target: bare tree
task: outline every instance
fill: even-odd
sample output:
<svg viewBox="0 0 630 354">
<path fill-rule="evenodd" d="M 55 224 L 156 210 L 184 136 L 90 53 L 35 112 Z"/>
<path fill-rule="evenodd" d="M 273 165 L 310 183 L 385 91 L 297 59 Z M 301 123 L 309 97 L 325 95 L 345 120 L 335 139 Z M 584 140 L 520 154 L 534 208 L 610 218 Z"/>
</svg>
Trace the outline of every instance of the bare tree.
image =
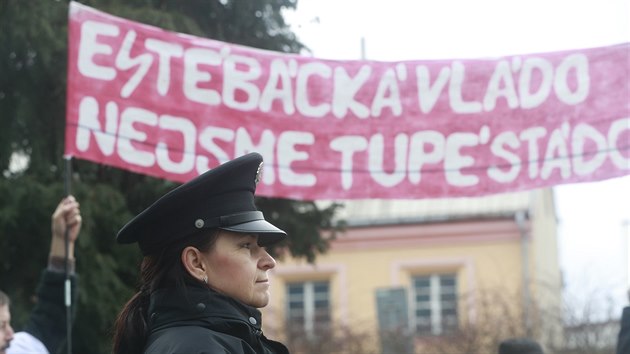
<svg viewBox="0 0 630 354">
<path fill-rule="evenodd" d="M 510 292 L 503 289 L 479 289 L 473 294 L 459 295 L 458 304 L 474 304 L 475 312 L 462 314 L 458 327 L 455 331 L 438 335 L 423 335 L 412 333 L 407 329 L 385 333 L 375 333 L 373 329 L 343 326 L 316 329 L 315 334 L 309 335 L 298 329 L 285 330 L 281 328 L 276 328 L 286 334 L 286 342 L 294 354 L 380 354 L 379 338 L 386 337 L 390 344 L 391 354 L 454 354 L 496 354 L 501 341 L 512 338 L 528 338 L 536 341 L 542 345 L 546 353 L 557 354 L 614 354 L 616 338 L 619 328 L 619 312 L 611 298 L 603 299 L 594 295 L 581 306 L 573 302 L 567 302 L 562 308 L 544 307 L 533 299 L 529 305 L 529 322 L 524 321 L 523 307 L 521 303 L 520 288 Z M 414 349 L 410 352 L 408 348 L 409 341 L 413 343 Z M 461 311 L 469 311 L 464 306 L 460 305 Z"/>
</svg>

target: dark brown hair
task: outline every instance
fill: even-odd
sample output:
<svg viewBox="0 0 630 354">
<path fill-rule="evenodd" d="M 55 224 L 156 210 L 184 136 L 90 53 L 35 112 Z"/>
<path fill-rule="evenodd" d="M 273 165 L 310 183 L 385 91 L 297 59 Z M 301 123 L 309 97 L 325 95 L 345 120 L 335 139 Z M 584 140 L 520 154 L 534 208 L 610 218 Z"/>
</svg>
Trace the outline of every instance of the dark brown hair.
<svg viewBox="0 0 630 354">
<path fill-rule="evenodd" d="M 142 261 L 140 268 L 139 290 L 124 306 L 118 315 L 114 325 L 113 354 L 142 353 L 148 337 L 148 330 L 147 321 L 150 296 L 156 289 L 173 287 L 184 291 L 187 282 L 200 282 L 187 272 L 181 261 L 181 252 L 185 247 L 192 246 L 204 253 L 212 249 L 218 234 L 218 230 L 213 230 L 209 232 L 198 233 L 179 240 L 168 246 L 158 253 L 145 256 Z"/>
</svg>

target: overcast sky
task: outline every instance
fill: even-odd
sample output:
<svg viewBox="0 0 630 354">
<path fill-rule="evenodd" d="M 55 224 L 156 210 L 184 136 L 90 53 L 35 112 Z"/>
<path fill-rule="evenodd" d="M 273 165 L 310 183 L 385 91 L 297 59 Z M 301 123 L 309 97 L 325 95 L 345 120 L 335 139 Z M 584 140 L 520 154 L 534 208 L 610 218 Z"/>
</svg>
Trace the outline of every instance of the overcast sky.
<svg viewBox="0 0 630 354">
<path fill-rule="evenodd" d="M 389 61 L 435 59 L 476 58 L 588 48 L 630 42 L 630 0 L 377 0 L 298 0 L 297 12 L 287 12 L 286 18 L 303 43 L 311 48 L 313 57 L 329 59 L 360 59 L 362 55 L 362 37 L 365 44 L 363 53 L 367 59 Z M 560 223 L 559 232 L 561 266 L 566 282 L 565 297 L 579 306 L 586 301 L 611 299 L 618 308 L 627 302 L 625 293 L 629 285 L 628 239 L 630 232 L 630 176 L 605 181 L 558 186 L 554 188 L 558 218 Z"/>
</svg>

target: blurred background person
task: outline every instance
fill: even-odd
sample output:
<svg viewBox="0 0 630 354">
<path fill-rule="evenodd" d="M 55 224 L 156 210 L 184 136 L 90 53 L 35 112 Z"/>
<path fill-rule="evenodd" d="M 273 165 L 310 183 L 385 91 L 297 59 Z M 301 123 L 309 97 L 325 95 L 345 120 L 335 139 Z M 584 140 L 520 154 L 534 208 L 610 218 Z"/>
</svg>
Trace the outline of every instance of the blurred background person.
<svg viewBox="0 0 630 354">
<path fill-rule="evenodd" d="M 540 344 L 533 340 L 528 338 L 513 338 L 502 341 L 499 346 L 498 354 L 544 354 L 543 350 Z"/>
<path fill-rule="evenodd" d="M 65 244 L 66 230 L 68 237 L 68 270 L 71 282 L 72 304 L 76 298 L 77 278 L 75 271 L 74 247 L 81 228 L 82 220 L 78 203 L 72 195 L 61 200 L 52 215 L 51 226 L 52 235 L 47 268 L 42 273 L 36 290 L 37 302 L 23 330 L 14 334 L 10 324 L 10 317 L 8 297 L 6 299 L 6 305 L 2 304 L 2 294 L 0 294 L 0 323 L 2 330 L 0 336 L 1 354 L 5 354 L 42 353 L 55 353 L 64 342 L 66 338 L 66 327 L 67 323 L 64 285 L 66 277 L 65 252 Z"/>
<path fill-rule="evenodd" d="M 8 296 L 4 292 L 0 291 L 0 354 L 5 354 L 5 351 L 9 346 L 14 337 L 14 332 L 12 327 L 10 323 L 11 322 L 10 309 L 10 301 Z"/>
</svg>

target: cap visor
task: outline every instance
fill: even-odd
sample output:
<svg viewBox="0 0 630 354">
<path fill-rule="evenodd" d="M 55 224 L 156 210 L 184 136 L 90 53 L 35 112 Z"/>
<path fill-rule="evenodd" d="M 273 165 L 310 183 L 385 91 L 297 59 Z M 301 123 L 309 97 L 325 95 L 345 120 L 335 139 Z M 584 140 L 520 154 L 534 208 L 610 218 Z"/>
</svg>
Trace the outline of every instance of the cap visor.
<svg viewBox="0 0 630 354">
<path fill-rule="evenodd" d="M 269 246 L 279 242 L 286 238 L 286 232 L 278 228 L 265 220 L 254 220 L 234 225 L 218 227 L 221 229 L 234 232 L 256 234 L 258 235 L 258 243 L 262 246 Z"/>
</svg>

